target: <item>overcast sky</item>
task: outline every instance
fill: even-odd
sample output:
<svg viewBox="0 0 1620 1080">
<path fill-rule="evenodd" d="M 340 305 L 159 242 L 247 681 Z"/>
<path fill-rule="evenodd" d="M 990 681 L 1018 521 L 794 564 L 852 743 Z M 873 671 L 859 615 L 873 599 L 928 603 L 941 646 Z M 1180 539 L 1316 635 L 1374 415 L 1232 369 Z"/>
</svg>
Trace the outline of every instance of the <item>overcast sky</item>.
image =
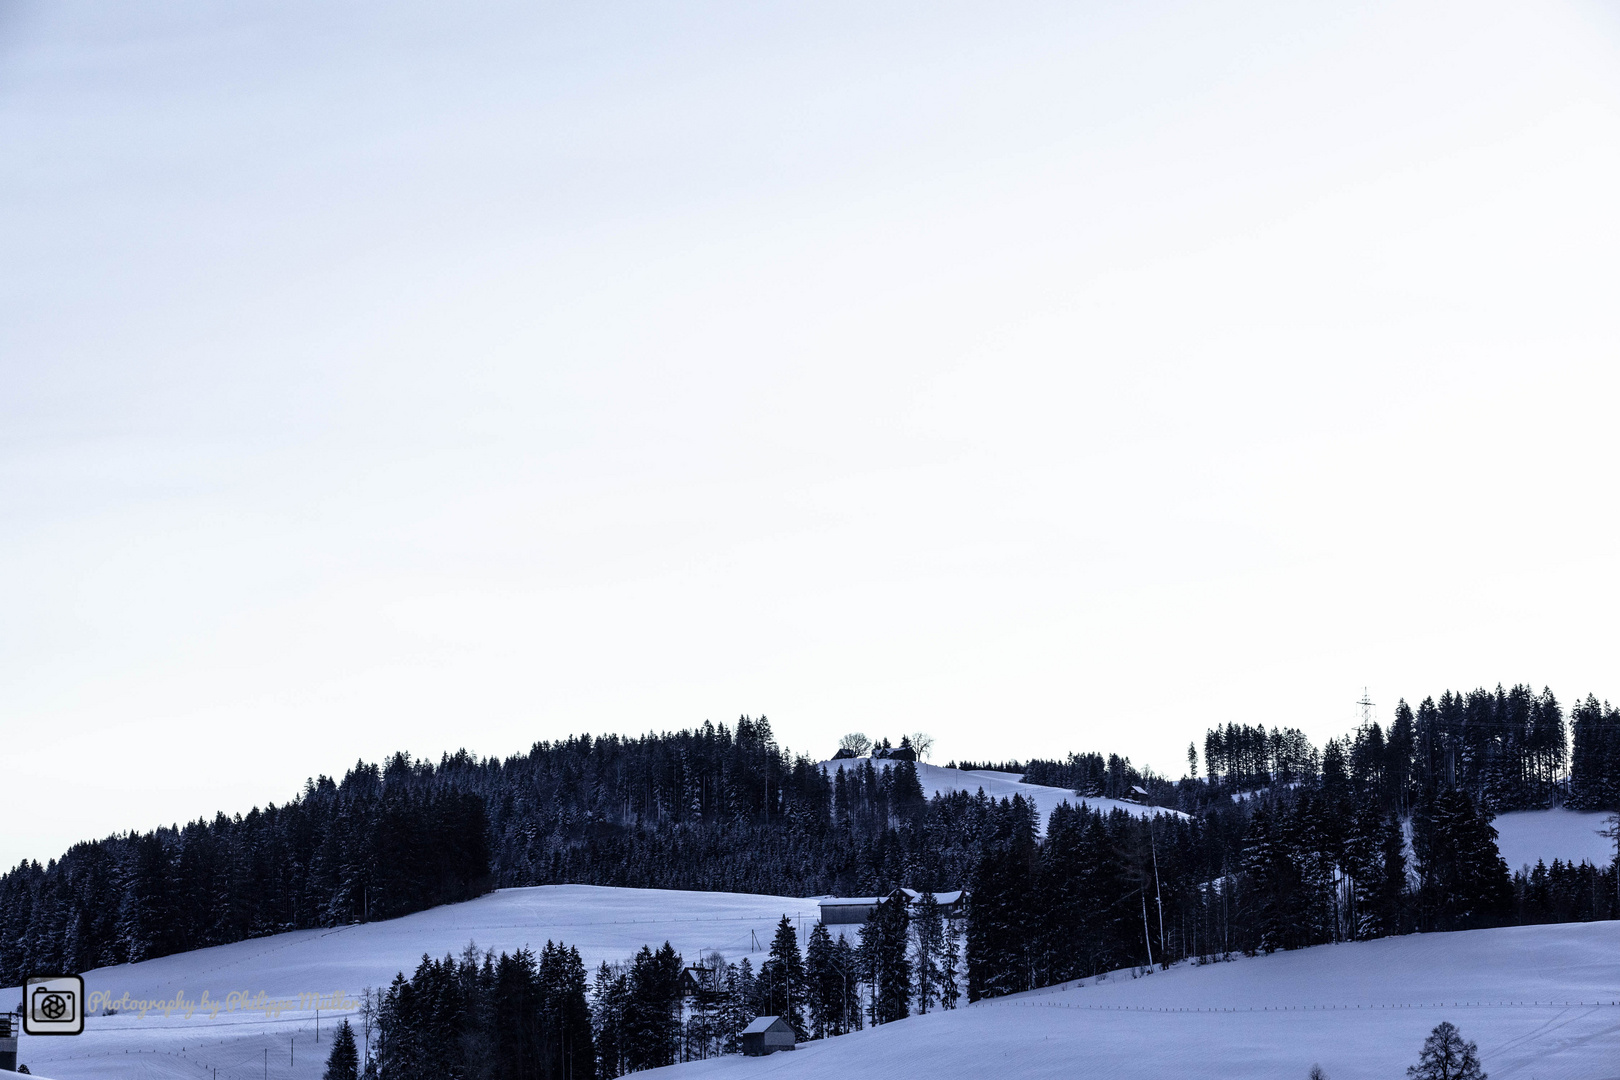
<svg viewBox="0 0 1620 1080">
<path fill-rule="evenodd" d="M 1363 685 L 1380 705 L 1498 681 L 1617 698 L 1616 320 L 1620 262 L 1620 11 L 1614 4 L 668 3 L 0 3 L 0 753 L 8 813 L 0 863 L 55 856 L 72 841 L 287 800 L 307 777 L 390 752 L 508 754 L 575 732 L 641 733 L 765 713 L 790 748 L 825 758 L 845 731 L 933 733 L 937 760 L 1113 751 L 1179 777 L 1187 743 L 1224 721 L 1302 726 L 1318 743 L 1353 726 Z"/>
</svg>

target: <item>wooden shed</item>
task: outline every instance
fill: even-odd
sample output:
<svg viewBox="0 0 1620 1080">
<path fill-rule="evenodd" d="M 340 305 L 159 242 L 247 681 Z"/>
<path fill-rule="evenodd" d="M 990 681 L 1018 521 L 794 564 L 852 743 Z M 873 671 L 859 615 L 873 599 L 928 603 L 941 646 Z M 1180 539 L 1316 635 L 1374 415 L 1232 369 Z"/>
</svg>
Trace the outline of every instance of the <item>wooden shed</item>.
<svg viewBox="0 0 1620 1080">
<path fill-rule="evenodd" d="M 741 1033 L 742 1053 L 749 1056 L 762 1056 L 779 1051 L 793 1051 L 796 1046 L 796 1035 L 790 1024 L 780 1016 L 762 1016 L 755 1019 Z"/>
</svg>

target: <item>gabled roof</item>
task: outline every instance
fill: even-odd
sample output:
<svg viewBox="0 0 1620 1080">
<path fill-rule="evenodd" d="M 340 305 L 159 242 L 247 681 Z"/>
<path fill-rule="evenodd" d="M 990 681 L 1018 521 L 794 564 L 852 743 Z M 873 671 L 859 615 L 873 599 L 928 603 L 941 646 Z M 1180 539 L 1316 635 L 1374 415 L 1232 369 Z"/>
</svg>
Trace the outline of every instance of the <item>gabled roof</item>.
<svg viewBox="0 0 1620 1080">
<path fill-rule="evenodd" d="M 752 1034 L 761 1034 L 778 1025 L 788 1030 L 792 1028 L 779 1016 L 759 1016 L 742 1030 L 741 1034 L 745 1035 Z"/>
<path fill-rule="evenodd" d="M 950 892 L 935 892 L 933 895 L 936 903 L 942 906 L 946 906 L 956 903 L 963 894 L 962 889 Z M 906 894 L 911 901 L 919 900 L 924 893 L 908 888 L 902 888 L 896 891 Z"/>
<path fill-rule="evenodd" d="M 829 897 L 818 900 L 819 907 L 868 906 L 876 906 L 888 900 L 892 893 L 887 896 L 844 898 Z M 936 902 L 942 906 L 948 906 L 959 901 L 963 895 L 962 889 L 948 892 L 937 892 L 933 894 Z M 907 888 L 902 888 L 895 891 L 905 894 L 912 901 L 919 900 L 923 893 Z"/>
</svg>

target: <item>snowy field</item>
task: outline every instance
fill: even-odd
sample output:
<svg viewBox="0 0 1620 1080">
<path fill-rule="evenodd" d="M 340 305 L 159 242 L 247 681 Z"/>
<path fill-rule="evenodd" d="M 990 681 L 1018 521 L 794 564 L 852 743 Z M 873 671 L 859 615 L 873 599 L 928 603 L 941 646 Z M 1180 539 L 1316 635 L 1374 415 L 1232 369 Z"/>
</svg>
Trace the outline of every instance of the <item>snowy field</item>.
<svg viewBox="0 0 1620 1080">
<path fill-rule="evenodd" d="M 1069 1075 L 1083 1061 L 1088 1075 L 1143 1078 L 1163 1075 L 1301 1077 L 1318 1061 L 1332 1078 L 1400 1076 L 1432 1024 L 1448 1018 L 1479 1043 L 1491 1076 L 1620 1080 L 1620 1005 L 1620 980 L 1620 923 L 1430 935 L 1331 947 L 1051 990 L 904 1022 L 763 1061 L 731 1059 L 679 1067 L 691 1073 L 746 1069 L 781 1077 L 890 1076 L 971 1077 L 997 1070 L 1021 1077 Z M 422 956 L 459 952 L 469 941 L 501 951 L 560 939 L 579 948 L 589 969 L 668 939 L 689 960 L 713 948 L 732 960 L 759 958 L 780 915 L 789 914 L 807 935 L 819 915 L 815 899 L 577 886 L 502 890 L 474 901 L 364 926 L 291 933 L 86 973 L 87 989 L 152 1001 L 226 999 L 233 991 L 294 1004 L 273 1017 L 243 1007 L 218 1013 L 93 1016 L 78 1039 L 23 1039 L 22 1058 L 37 1074 L 67 1080 L 97 1077 L 310 1080 L 320 1075 L 334 1014 L 322 1013 L 323 1043 L 315 1043 L 315 1015 L 296 1000 L 303 994 L 356 995 L 413 969 Z M 1551 810 L 1504 814 L 1495 820 L 1510 868 L 1558 858 L 1604 863 L 1613 857 L 1612 841 L 1599 835 L 1606 815 Z M 918 764 L 925 792 L 963 790 L 1034 799 L 1043 817 L 1072 792 L 1022 783 L 1012 774 L 954 770 Z M 1093 805 L 1144 814 L 1143 806 L 1094 799 Z"/>
<path fill-rule="evenodd" d="M 1312 949 L 1198 968 L 1185 965 L 1135 980 L 1126 973 L 913 1019 L 763 1060 L 731 1058 L 676 1067 L 693 1080 L 714 1073 L 828 1080 L 847 1077 L 977 1078 L 997 1073 L 1011 1077 L 1303 1077 L 1315 1061 L 1335 1080 L 1402 1076 L 1429 1028 L 1447 1018 L 1478 1043 L 1494 1080 L 1620 1079 L 1620 922 L 1426 935 Z M 273 1000 L 385 985 L 398 970 L 411 970 L 423 953 L 458 952 L 470 939 L 500 951 L 560 938 L 579 947 L 588 965 L 627 957 L 643 944 L 670 940 L 687 958 L 715 948 L 732 960 L 753 957 L 782 913 L 797 918 L 806 933 L 817 915 L 814 900 L 729 894 L 555 886 L 513 890 L 387 922 L 327 931 L 302 931 L 87 973 L 88 988 L 152 999 L 262 991 Z M 23 1058 L 38 1074 L 62 1080 L 108 1077 L 219 1080 L 313 1080 L 320 1075 L 334 1015 L 322 1013 L 323 1042 L 314 1044 L 314 1015 L 294 1008 L 274 1019 L 251 1013 L 93 1017 L 78 1039 L 23 1039 Z"/>
<path fill-rule="evenodd" d="M 1118 808 L 1136 816 L 1163 814 L 1182 816 L 1181 812 L 1105 798 L 1080 798 L 1070 789 L 1022 783 L 1020 774 L 984 770 L 968 771 L 935 766 L 919 762 L 916 766 L 921 787 L 927 796 L 958 791 L 976 794 L 981 788 L 990 799 L 999 800 L 1017 794 L 1034 803 L 1039 811 L 1042 832 L 1052 810 L 1065 801 L 1075 804 L 1083 802 L 1090 807 L 1105 813 Z M 828 771 L 864 765 L 867 760 L 858 758 L 822 762 L 821 767 Z M 874 761 L 873 766 L 880 768 L 892 768 L 892 762 Z"/>
<path fill-rule="evenodd" d="M 761 1059 L 728 1058 L 678 1065 L 652 1074 L 674 1080 L 759 1076 L 780 1080 L 1034 1078 L 1147 1080 L 1200 1077 L 1304 1080 L 1317 1062 L 1331 1080 L 1399 1080 L 1416 1058 L 1424 1037 L 1440 1020 L 1450 1020 L 1478 1046 L 1491 1080 L 1620 1080 L 1620 922 L 1425 935 L 1322 947 L 1201 967 L 1182 966 L 1135 980 L 1125 973 L 911 1019 Z"/>
<path fill-rule="evenodd" d="M 1539 858 L 1550 866 L 1555 858 L 1568 862 L 1589 862 L 1596 866 L 1607 866 L 1615 857 L 1614 841 L 1598 833 L 1607 827 L 1609 815 L 1603 812 L 1580 812 L 1562 809 L 1507 813 L 1497 816 L 1493 823 L 1499 834 L 1498 847 L 1511 873 L 1534 865 Z"/>
<path fill-rule="evenodd" d="M 820 915 L 815 900 L 742 894 L 622 889 L 585 886 L 551 886 L 502 890 L 470 902 L 446 906 L 389 921 L 330 930 L 299 931 L 85 973 L 87 993 L 172 1001 L 177 993 L 198 1001 L 205 990 L 216 1000 L 236 991 L 286 1001 L 304 994 L 358 993 L 364 986 L 385 987 L 398 971 L 412 972 L 424 953 L 437 957 L 458 952 L 471 940 L 500 952 L 528 945 L 537 951 L 550 938 L 578 947 L 589 971 L 602 961 L 626 960 L 642 945 L 669 941 L 689 961 L 714 948 L 733 962 L 750 956 L 757 967 L 783 913 L 798 920 L 806 937 Z M 20 1058 L 35 1072 L 61 1080 L 120 1077 L 142 1080 L 213 1080 L 216 1066 L 219 1080 L 312 1080 L 321 1074 L 335 1016 L 322 1012 L 322 1044 L 316 1046 L 314 1011 L 293 1008 L 274 1018 L 242 1010 L 211 1017 L 199 1009 L 194 1015 L 90 1016 L 83 1036 L 67 1038 L 23 1038 Z M 14 1004 L 22 995 L 13 987 L 0 999 Z"/>
</svg>

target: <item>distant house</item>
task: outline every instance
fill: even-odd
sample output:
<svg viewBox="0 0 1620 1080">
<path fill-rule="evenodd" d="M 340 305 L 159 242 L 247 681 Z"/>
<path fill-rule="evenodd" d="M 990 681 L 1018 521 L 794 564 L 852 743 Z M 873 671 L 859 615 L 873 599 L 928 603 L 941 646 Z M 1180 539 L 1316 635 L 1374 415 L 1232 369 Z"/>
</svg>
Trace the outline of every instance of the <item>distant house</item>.
<svg viewBox="0 0 1620 1080">
<path fill-rule="evenodd" d="M 796 1037 L 793 1028 L 780 1016 L 760 1016 L 741 1031 L 742 1053 L 749 1056 L 761 1056 L 780 1051 L 793 1051 L 796 1047 Z"/>
<path fill-rule="evenodd" d="M 820 901 L 821 921 L 824 925 L 864 924 L 879 905 L 903 893 L 911 903 L 917 900 L 924 894 L 910 889 L 898 889 L 885 896 L 846 898 L 827 898 Z M 948 919 L 961 917 L 964 892 L 958 891 L 934 893 L 935 902 L 940 906 L 943 917 Z"/>
<path fill-rule="evenodd" d="M 856 751 L 848 747 L 840 747 L 833 756 L 832 760 L 842 760 L 855 758 L 860 756 Z"/>
<path fill-rule="evenodd" d="M 682 998 L 690 998 L 696 996 L 700 991 L 710 988 L 715 974 L 712 968 L 700 966 L 688 966 L 683 969 L 679 982 Z"/>
<path fill-rule="evenodd" d="M 906 761 L 917 762 L 917 755 L 914 749 L 908 746 L 902 746 L 888 751 L 886 755 L 887 759 L 893 761 Z"/>
</svg>

